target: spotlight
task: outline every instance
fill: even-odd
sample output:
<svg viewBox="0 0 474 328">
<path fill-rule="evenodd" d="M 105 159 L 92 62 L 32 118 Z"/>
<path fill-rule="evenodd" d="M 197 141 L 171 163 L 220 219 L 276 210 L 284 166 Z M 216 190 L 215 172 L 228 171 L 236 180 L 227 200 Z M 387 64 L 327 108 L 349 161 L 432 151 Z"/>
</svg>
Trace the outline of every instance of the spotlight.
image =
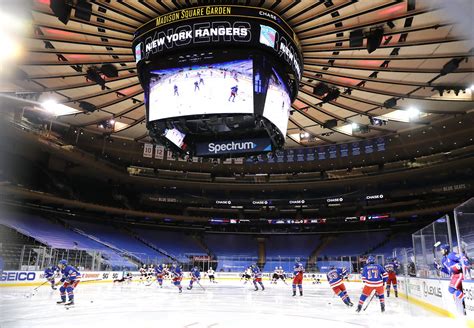
<svg viewBox="0 0 474 328">
<path fill-rule="evenodd" d="M 62 23 L 66 25 L 68 23 L 70 16 L 72 7 L 66 1 L 62 0 L 51 0 L 50 3 L 50 7 L 54 14 Z"/>
<path fill-rule="evenodd" d="M 349 45 L 351 48 L 354 47 L 361 47 L 363 44 L 363 31 L 362 29 L 358 29 L 358 30 L 351 31 L 349 35 Z"/>
<path fill-rule="evenodd" d="M 459 64 L 462 59 L 453 59 L 444 65 L 440 73 L 440 75 L 444 76 L 445 75 L 454 72 L 459 66 Z"/>
<path fill-rule="evenodd" d="M 340 93 L 339 89 L 335 88 L 332 88 L 334 89 L 331 89 L 323 99 L 322 99 L 324 103 L 329 102 L 335 100 L 339 97 Z"/>
<path fill-rule="evenodd" d="M 391 98 L 387 100 L 384 103 L 384 107 L 387 108 L 392 108 L 396 106 L 397 104 L 397 99 L 395 98 Z"/>
<path fill-rule="evenodd" d="M 94 82 L 100 85 L 103 91 L 105 88 L 105 81 L 100 74 L 99 70 L 95 67 L 90 67 L 87 71 L 87 75 L 86 79 Z"/>
<path fill-rule="evenodd" d="M 358 129 L 359 127 L 359 125 L 357 123 L 353 122 L 352 121 L 351 126 L 353 131 Z"/>
<path fill-rule="evenodd" d="M 74 16 L 79 19 L 86 21 L 90 21 L 92 9 L 92 4 L 85 0 L 79 0 L 77 3 Z"/>
<path fill-rule="evenodd" d="M 79 107 L 88 112 L 91 113 L 97 110 L 96 106 L 90 103 L 85 101 L 81 101 L 80 103 L 79 101 Z"/>
<path fill-rule="evenodd" d="M 473 91 L 474 91 L 474 84 L 473 84 L 470 86 L 470 90 Z"/>
<path fill-rule="evenodd" d="M 118 73 L 117 69 L 114 65 L 110 64 L 105 64 L 101 66 L 100 70 L 105 76 L 110 78 L 114 77 L 118 77 Z"/>
<path fill-rule="evenodd" d="M 335 128 L 333 127 L 337 127 L 337 120 L 335 119 L 329 119 L 331 120 L 327 120 L 323 125 L 323 128 L 330 129 Z"/>
<path fill-rule="evenodd" d="M 313 93 L 317 96 L 323 96 L 329 92 L 330 90 L 328 86 L 324 83 L 320 82 L 322 83 L 318 83 L 313 89 Z"/>
<path fill-rule="evenodd" d="M 372 53 L 373 52 L 379 47 L 382 41 L 384 30 L 382 27 L 378 27 L 374 29 L 371 29 L 367 36 L 367 49 L 368 53 Z"/>
<path fill-rule="evenodd" d="M 408 117 L 411 119 L 413 118 L 417 118 L 420 114 L 420 112 L 417 108 L 413 107 L 409 107 L 407 110 Z"/>
<path fill-rule="evenodd" d="M 300 139 L 305 139 L 309 138 L 310 134 L 307 132 L 303 132 L 303 130 L 300 134 Z"/>
</svg>

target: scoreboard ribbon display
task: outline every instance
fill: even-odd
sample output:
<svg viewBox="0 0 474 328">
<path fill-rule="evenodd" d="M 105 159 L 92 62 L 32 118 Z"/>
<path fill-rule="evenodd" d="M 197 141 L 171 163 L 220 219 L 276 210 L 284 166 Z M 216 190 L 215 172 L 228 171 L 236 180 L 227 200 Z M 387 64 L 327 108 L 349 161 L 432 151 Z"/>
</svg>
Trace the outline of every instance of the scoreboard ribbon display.
<svg viewBox="0 0 474 328">
<path fill-rule="evenodd" d="M 136 31 L 133 45 L 136 63 L 152 60 L 154 56 L 167 54 L 177 50 L 204 47 L 208 49 L 215 45 L 229 45 L 252 48 L 256 47 L 274 54 L 285 61 L 292 69 L 297 80 L 301 79 L 303 58 L 301 54 L 299 41 L 291 27 L 276 14 L 268 10 L 261 8 L 242 6 L 203 6 L 193 8 L 183 9 L 160 16 L 144 25 Z"/>
</svg>

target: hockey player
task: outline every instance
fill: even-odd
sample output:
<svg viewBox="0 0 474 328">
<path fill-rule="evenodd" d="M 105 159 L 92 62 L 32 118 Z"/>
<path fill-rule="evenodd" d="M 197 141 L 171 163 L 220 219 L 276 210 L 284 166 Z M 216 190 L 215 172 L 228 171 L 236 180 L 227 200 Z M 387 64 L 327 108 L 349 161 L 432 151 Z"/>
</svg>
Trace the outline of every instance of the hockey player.
<svg viewBox="0 0 474 328">
<path fill-rule="evenodd" d="M 272 284 L 276 284 L 278 279 L 279 279 L 279 271 L 278 267 L 275 267 L 275 269 L 273 273 L 271 282 Z"/>
<path fill-rule="evenodd" d="M 347 277 L 349 272 L 344 268 L 336 268 L 333 266 L 327 274 L 327 279 L 331 287 L 336 295 L 340 297 L 343 302 L 348 306 L 354 306 L 350 299 L 347 293 L 344 283 L 343 279 Z"/>
<path fill-rule="evenodd" d="M 294 275 L 292 287 L 293 291 L 293 296 L 296 296 L 296 287 L 298 287 L 300 295 L 301 296 L 303 296 L 302 282 L 303 282 L 304 267 L 302 263 L 300 263 L 297 259 L 297 261 L 294 266 L 293 275 Z"/>
<path fill-rule="evenodd" d="M 234 85 L 236 86 L 231 87 L 231 93 L 228 99 L 228 101 L 230 101 L 232 97 L 232 102 L 234 102 L 238 91 L 238 85 Z"/>
<path fill-rule="evenodd" d="M 198 267 L 194 267 L 191 271 L 190 273 L 191 275 L 191 279 L 189 285 L 187 289 L 190 290 L 193 288 L 193 283 L 196 282 L 199 284 L 200 279 L 201 279 L 200 275 L 200 271 Z"/>
<path fill-rule="evenodd" d="M 146 275 L 146 280 L 148 285 L 150 285 L 152 282 L 153 278 L 155 274 L 155 269 L 153 264 L 150 264 L 148 267 Z"/>
<path fill-rule="evenodd" d="M 59 268 L 55 266 L 51 266 L 53 267 L 47 268 L 45 269 L 44 274 L 44 278 L 50 282 L 51 284 L 51 288 L 54 290 L 58 289 L 55 286 L 55 279 L 59 273 Z"/>
<path fill-rule="evenodd" d="M 179 289 L 179 293 L 182 293 L 182 290 L 181 281 L 183 277 L 183 274 L 181 268 L 175 263 L 173 263 L 171 267 L 171 271 L 170 272 L 173 278 L 172 279 L 172 283 Z"/>
<path fill-rule="evenodd" d="M 454 298 L 463 301 L 464 295 L 462 285 L 462 281 L 464 280 L 463 265 L 468 268 L 469 264 L 466 257 L 450 251 L 450 246 L 446 244 L 440 245 L 442 256 L 441 265 L 435 262 L 435 268 L 448 275 L 450 275 L 451 279 L 448 290 L 450 294 L 452 294 Z"/>
<path fill-rule="evenodd" d="M 215 278 L 215 272 L 212 267 L 210 267 L 207 272 L 209 280 L 212 283 L 216 283 Z"/>
<path fill-rule="evenodd" d="M 395 259 L 390 258 L 389 257 L 388 262 L 385 266 L 385 270 L 387 271 L 388 277 L 386 284 L 386 287 L 387 297 L 390 297 L 390 287 L 392 284 L 394 291 L 395 297 L 398 297 L 397 279 L 396 274 L 396 270 L 398 269 L 399 265 L 398 261 Z"/>
<path fill-rule="evenodd" d="M 252 268 L 253 282 L 253 283 L 255 287 L 255 291 L 259 291 L 258 290 L 257 282 L 261 287 L 263 292 L 265 290 L 264 286 L 262 282 L 262 273 L 260 269 L 257 265 L 258 264 L 254 264 L 250 267 Z"/>
<path fill-rule="evenodd" d="M 385 310 L 384 291 L 384 285 L 387 279 L 388 275 L 384 268 L 380 265 L 375 263 L 375 258 L 372 256 L 368 256 L 367 260 L 367 264 L 363 268 L 361 276 L 364 285 L 356 311 L 356 312 L 360 312 L 365 301 L 370 294 L 374 291 L 378 296 L 380 303 L 382 312 L 386 311 Z"/>
<path fill-rule="evenodd" d="M 61 301 L 58 301 L 57 304 L 74 305 L 74 290 L 80 282 L 81 274 L 77 269 L 72 266 L 68 265 L 67 261 L 63 259 L 59 261 L 58 266 L 61 271 L 62 277 L 60 281 L 63 285 L 59 288 L 60 291 Z M 68 301 L 66 304 L 66 291 L 68 296 Z"/>
<path fill-rule="evenodd" d="M 246 284 L 250 279 L 252 275 L 252 271 L 251 267 L 247 267 L 249 268 L 246 268 L 242 275 L 241 280 L 242 282 L 242 279 L 246 279 L 245 280 L 244 284 Z"/>
<path fill-rule="evenodd" d="M 156 279 L 161 289 L 163 286 L 163 281 L 164 277 L 166 274 L 166 268 L 162 265 L 164 264 L 159 264 L 159 265 L 155 267 L 154 272 L 155 270 Z"/>
<path fill-rule="evenodd" d="M 279 279 L 281 279 L 285 284 L 286 285 L 287 285 L 286 280 L 285 282 L 286 276 L 285 272 L 281 266 L 278 269 L 278 273 Z"/>
<path fill-rule="evenodd" d="M 129 272 L 123 272 L 122 278 L 113 280 L 113 283 L 122 283 L 126 282 L 128 285 L 132 280 L 132 274 Z"/>
<path fill-rule="evenodd" d="M 174 96 L 179 96 L 178 87 L 177 85 L 174 85 Z"/>
<path fill-rule="evenodd" d="M 312 276 L 312 284 L 321 284 L 321 282 L 319 278 L 314 274 Z"/>
<path fill-rule="evenodd" d="M 138 282 L 142 283 L 146 280 L 147 272 L 147 268 L 146 264 L 143 264 L 141 268 L 139 269 L 140 277 L 140 281 Z"/>
<path fill-rule="evenodd" d="M 200 90 L 199 86 L 199 82 L 197 81 L 195 81 L 194 84 L 194 91 L 199 90 Z"/>
</svg>

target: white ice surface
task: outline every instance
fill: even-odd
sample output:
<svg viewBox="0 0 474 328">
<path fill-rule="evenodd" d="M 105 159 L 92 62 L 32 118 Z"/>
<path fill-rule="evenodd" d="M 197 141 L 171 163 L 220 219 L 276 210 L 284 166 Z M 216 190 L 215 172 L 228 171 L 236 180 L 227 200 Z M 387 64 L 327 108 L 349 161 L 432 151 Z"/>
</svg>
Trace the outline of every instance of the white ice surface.
<svg viewBox="0 0 474 328">
<path fill-rule="evenodd" d="M 323 327 L 327 328 L 348 327 L 427 327 L 432 328 L 443 327 L 456 322 L 452 319 L 438 316 L 408 302 L 401 298 L 386 298 L 386 312 L 382 315 L 378 301 L 374 299 L 366 311 L 358 314 L 355 309 L 361 290 L 361 283 L 346 283 L 351 299 L 355 305 L 351 308 L 346 307 L 339 298 L 334 297 L 326 281 L 319 285 L 304 283 L 304 297 L 292 297 L 291 285 L 285 285 L 280 281 L 276 286 L 264 281 L 267 290 L 255 292 L 251 283 L 244 284 L 238 281 L 220 281 L 213 285 L 203 279 L 202 284 L 206 290 L 196 286 L 190 291 L 183 288 L 183 294 L 178 294 L 177 289 L 167 280 L 161 290 L 154 282 L 150 287 L 133 283 L 126 285 L 114 285 L 110 283 L 80 283 L 76 290 L 76 305 L 67 311 L 63 305 L 55 305 L 60 292 L 51 290 L 49 286 L 41 287 L 36 295 L 30 298 L 26 297 L 35 287 L 14 287 L 0 288 L 0 327 L 88 327 L 135 327 L 139 328 L 154 327 L 216 327 Z M 183 280 L 183 287 L 188 286 L 188 280 Z"/>
</svg>

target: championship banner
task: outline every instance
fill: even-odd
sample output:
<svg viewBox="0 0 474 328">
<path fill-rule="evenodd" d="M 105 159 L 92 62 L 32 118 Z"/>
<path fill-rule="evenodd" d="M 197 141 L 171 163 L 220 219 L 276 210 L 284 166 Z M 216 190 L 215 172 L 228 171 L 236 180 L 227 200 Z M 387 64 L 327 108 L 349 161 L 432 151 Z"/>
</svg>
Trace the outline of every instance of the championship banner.
<svg viewBox="0 0 474 328">
<path fill-rule="evenodd" d="M 144 144 L 143 153 L 143 157 L 148 158 L 152 158 L 153 156 L 153 144 L 147 143 Z"/>
</svg>

